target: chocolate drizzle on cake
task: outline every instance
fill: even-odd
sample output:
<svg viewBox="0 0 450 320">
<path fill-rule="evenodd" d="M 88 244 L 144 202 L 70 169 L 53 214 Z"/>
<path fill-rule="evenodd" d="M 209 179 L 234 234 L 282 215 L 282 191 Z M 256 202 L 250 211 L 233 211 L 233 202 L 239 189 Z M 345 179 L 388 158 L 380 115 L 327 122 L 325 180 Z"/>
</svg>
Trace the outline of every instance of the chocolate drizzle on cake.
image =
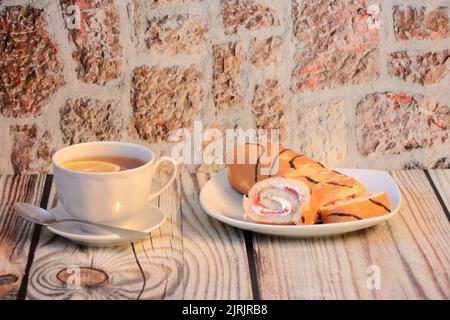
<svg viewBox="0 0 450 320">
<path fill-rule="evenodd" d="M 297 155 L 293 157 L 289 162 L 290 168 L 295 170 L 297 169 L 294 163 L 294 161 L 298 158 L 303 157 L 303 155 Z"/>
<path fill-rule="evenodd" d="M 276 162 L 279 158 L 281 155 L 282 154 L 287 151 L 290 151 L 290 149 L 285 149 L 281 151 L 277 154 L 277 155 L 272 162 L 272 164 L 270 170 L 269 177 L 272 177 L 272 172 L 274 168 Z"/>
<path fill-rule="evenodd" d="M 262 148 L 262 151 L 263 152 L 259 153 L 255 167 L 255 182 L 258 182 L 258 171 L 260 160 L 260 159 L 265 152 L 266 152 L 266 148 L 262 145 L 258 143 L 246 143 L 248 144 L 252 144 Z"/>
<path fill-rule="evenodd" d="M 323 224 L 323 222 L 321 218 L 320 212 L 319 210 L 316 214 L 316 216 L 314 220 L 314 224 Z"/>
<path fill-rule="evenodd" d="M 377 201 L 370 198 L 369 197 L 369 201 L 370 201 L 376 205 L 383 207 L 387 212 L 391 212 L 391 210 L 386 206 L 380 202 Z"/>
<path fill-rule="evenodd" d="M 310 183 L 316 184 L 320 183 L 319 182 L 307 176 L 304 176 L 306 180 L 307 179 Z"/>
<path fill-rule="evenodd" d="M 332 216 L 345 217 L 351 217 L 356 219 L 357 220 L 362 220 L 362 218 L 356 215 L 347 213 L 343 213 L 335 212 L 337 213 L 332 213 L 328 214 L 328 217 Z"/>
<path fill-rule="evenodd" d="M 349 188 L 353 188 L 353 186 L 349 185 L 341 184 L 334 182 L 327 182 L 327 184 L 333 185 L 341 187 Z"/>
</svg>

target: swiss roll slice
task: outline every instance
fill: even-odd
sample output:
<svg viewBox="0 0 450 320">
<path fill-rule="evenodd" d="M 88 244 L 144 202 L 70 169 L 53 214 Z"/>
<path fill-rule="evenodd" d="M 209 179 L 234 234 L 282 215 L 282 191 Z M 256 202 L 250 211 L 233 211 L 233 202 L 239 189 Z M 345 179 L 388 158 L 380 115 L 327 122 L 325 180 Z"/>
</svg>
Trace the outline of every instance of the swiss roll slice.
<svg viewBox="0 0 450 320">
<path fill-rule="evenodd" d="M 306 183 L 300 180 L 278 177 L 273 177 L 261 181 L 255 184 L 250 190 L 248 196 L 243 196 L 243 205 L 245 212 L 245 218 L 259 223 L 274 224 L 314 224 L 318 214 L 318 203 L 312 195 L 310 186 Z"/>
<path fill-rule="evenodd" d="M 386 193 L 378 193 L 355 198 L 351 198 L 339 201 L 333 204 L 320 209 L 320 216 L 323 223 L 333 223 L 355 221 L 379 216 L 390 213 L 391 211 L 389 200 Z"/>
</svg>

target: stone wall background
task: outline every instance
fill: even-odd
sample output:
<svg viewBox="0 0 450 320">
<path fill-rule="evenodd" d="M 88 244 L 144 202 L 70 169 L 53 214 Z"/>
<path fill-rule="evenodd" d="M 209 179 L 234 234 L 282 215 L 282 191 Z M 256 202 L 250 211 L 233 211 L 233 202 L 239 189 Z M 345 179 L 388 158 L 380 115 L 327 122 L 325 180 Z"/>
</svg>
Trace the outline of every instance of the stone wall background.
<svg viewBox="0 0 450 320">
<path fill-rule="evenodd" d="M 284 0 L 280 1 L 248 0 L 0 0 L 0 173 L 35 173 L 48 171 L 52 152 L 65 145 L 92 140 L 115 140 L 130 141 L 150 146 L 159 153 L 168 153 L 172 145 L 166 141 L 173 129 L 192 126 L 192 120 L 201 120 L 206 128 L 280 128 L 286 145 L 313 157 L 325 164 L 338 167 L 405 168 L 450 167 L 450 58 L 449 0 L 422 1 L 400 0 Z M 78 5 L 81 14 L 80 28 L 71 29 L 72 5 Z M 215 170 L 218 166 L 201 166 L 199 170 Z"/>
</svg>

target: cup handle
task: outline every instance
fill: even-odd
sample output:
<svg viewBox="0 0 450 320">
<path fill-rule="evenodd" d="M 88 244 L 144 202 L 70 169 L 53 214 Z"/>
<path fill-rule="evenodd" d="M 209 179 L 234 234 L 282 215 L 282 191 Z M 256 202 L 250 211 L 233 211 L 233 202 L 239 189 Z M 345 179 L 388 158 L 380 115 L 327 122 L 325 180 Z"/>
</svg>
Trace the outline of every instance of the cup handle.
<svg viewBox="0 0 450 320">
<path fill-rule="evenodd" d="M 175 179 L 177 175 L 177 164 L 175 160 L 170 157 L 166 156 L 162 156 L 164 157 L 159 158 L 156 162 L 153 170 L 156 171 L 159 166 L 164 162 L 169 162 L 173 165 L 174 169 L 172 174 L 168 182 L 159 190 L 153 193 L 149 196 L 149 200 L 150 200 L 158 196 L 162 193 L 172 184 Z"/>
</svg>

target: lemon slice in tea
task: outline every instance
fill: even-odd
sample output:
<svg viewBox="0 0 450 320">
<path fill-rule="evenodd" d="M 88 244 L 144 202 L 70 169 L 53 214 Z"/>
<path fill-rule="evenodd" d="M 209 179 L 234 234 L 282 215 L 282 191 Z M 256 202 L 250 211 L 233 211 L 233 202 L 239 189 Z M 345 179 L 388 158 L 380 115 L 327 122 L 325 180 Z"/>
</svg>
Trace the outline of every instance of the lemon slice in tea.
<svg viewBox="0 0 450 320">
<path fill-rule="evenodd" d="M 109 162 L 99 161 L 92 161 L 86 160 L 84 161 L 74 161 L 66 163 L 62 165 L 63 168 L 81 172 L 101 173 L 114 172 L 120 171 L 120 166 Z"/>
</svg>

